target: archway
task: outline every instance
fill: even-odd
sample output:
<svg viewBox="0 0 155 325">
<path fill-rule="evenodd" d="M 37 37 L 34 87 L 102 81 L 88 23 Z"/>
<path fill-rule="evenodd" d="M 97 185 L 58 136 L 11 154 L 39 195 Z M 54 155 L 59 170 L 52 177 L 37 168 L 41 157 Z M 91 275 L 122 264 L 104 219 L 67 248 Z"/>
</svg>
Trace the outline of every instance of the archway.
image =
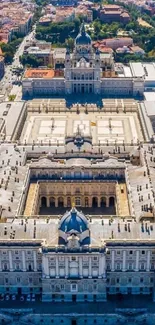
<svg viewBox="0 0 155 325">
<path fill-rule="evenodd" d="M 42 197 L 41 200 L 41 207 L 46 207 L 47 205 L 47 201 L 46 197 Z"/>
<path fill-rule="evenodd" d="M 94 208 L 98 207 L 98 198 L 97 197 L 93 197 L 92 200 L 92 207 Z"/>
<path fill-rule="evenodd" d="M 67 207 L 71 207 L 71 198 L 69 197 L 67 197 Z"/>
<path fill-rule="evenodd" d="M 52 197 L 50 199 L 50 207 L 55 207 L 55 199 L 56 198 Z"/>
<path fill-rule="evenodd" d="M 63 197 L 59 197 L 58 200 L 58 207 L 64 207 L 64 201 Z"/>
<path fill-rule="evenodd" d="M 110 197 L 109 200 L 109 206 L 114 206 L 115 204 L 115 198 L 114 197 Z"/>
<path fill-rule="evenodd" d="M 89 207 L 89 198 L 87 197 L 85 197 L 85 207 Z"/>
<path fill-rule="evenodd" d="M 101 202 L 100 200 L 101 204 L 101 207 L 106 207 L 106 197 L 101 197 Z"/>
</svg>

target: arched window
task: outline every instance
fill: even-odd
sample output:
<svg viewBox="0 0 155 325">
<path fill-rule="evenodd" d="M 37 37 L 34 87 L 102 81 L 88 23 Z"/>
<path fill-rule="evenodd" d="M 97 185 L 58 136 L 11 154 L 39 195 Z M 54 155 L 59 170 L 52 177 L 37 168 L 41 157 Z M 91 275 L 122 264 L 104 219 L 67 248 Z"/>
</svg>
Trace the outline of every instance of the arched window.
<svg viewBox="0 0 155 325">
<path fill-rule="evenodd" d="M 55 207 L 55 199 L 56 198 L 52 197 L 50 199 L 50 207 Z"/>
<path fill-rule="evenodd" d="M 59 197 L 58 200 L 58 207 L 64 207 L 64 201 L 63 197 Z"/>
<path fill-rule="evenodd" d="M 41 205 L 42 207 L 46 207 L 47 206 L 47 202 L 46 197 L 42 197 L 41 200 Z"/>
<path fill-rule="evenodd" d="M 79 197 L 75 197 L 75 205 L 77 206 L 81 206 L 81 198 Z"/>
</svg>

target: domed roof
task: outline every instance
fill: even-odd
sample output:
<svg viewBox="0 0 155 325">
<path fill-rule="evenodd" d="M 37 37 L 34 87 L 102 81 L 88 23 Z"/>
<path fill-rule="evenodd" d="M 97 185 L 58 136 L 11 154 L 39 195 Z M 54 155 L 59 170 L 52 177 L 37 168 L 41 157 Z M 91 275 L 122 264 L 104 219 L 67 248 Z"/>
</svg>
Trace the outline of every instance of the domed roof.
<svg viewBox="0 0 155 325">
<path fill-rule="evenodd" d="M 60 222 L 59 230 L 64 231 L 62 232 L 68 233 L 72 230 L 78 233 L 81 233 L 87 230 L 88 228 L 88 222 L 85 216 L 74 207 L 70 210 L 70 211 L 65 213 L 65 214 L 62 218 Z"/>
<path fill-rule="evenodd" d="M 91 37 L 86 33 L 84 23 L 83 23 L 81 27 L 80 32 L 77 36 L 75 40 L 76 45 L 86 45 L 91 44 Z"/>
</svg>

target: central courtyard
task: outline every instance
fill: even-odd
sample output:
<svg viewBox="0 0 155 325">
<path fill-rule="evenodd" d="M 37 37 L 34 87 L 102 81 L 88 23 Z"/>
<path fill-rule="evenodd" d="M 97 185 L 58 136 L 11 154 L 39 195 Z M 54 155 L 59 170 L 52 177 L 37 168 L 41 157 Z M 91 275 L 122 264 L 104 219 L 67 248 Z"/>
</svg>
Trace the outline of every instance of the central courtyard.
<svg viewBox="0 0 155 325">
<path fill-rule="evenodd" d="M 39 144 L 39 143 L 64 146 L 67 138 L 73 137 L 79 134 L 84 137 L 90 138 L 92 145 L 112 144 L 137 143 L 137 141 L 143 141 L 143 136 L 138 116 L 137 102 L 131 102 L 125 109 L 125 104 L 122 104 L 123 106 L 118 107 L 118 103 L 114 102 L 107 102 L 103 109 L 99 109 L 95 106 L 88 107 L 87 105 L 83 106 L 75 105 L 70 109 L 63 107 L 61 103 L 56 105 L 53 103 L 51 109 L 47 106 L 47 102 L 42 108 L 36 101 L 32 101 L 32 107 L 29 103 L 27 110 L 27 116 L 20 139 L 22 143 L 32 144 L 31 143 Z"/>
</svg>

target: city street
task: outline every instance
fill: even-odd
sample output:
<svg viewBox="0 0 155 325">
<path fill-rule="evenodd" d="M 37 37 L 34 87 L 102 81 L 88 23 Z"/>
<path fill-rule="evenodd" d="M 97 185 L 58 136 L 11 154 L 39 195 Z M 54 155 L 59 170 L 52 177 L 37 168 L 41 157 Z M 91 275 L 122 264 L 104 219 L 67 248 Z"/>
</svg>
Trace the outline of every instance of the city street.
<svg viewBox="0 0 155 325">
<path fill-rule="evenodd" d="M 34 37 L 35 33 L 35 26 L 34 26 L 32 31 L 26 36 L 24 38 L 22 42 L 17 50 L 15 54 L 14 59 L 11 65 L 6 65 L 5 68 L 5 74 L 0 83 L 1 85 L 1 93 L 5 94 L 5 98 L 6 102 L 8 99 L 8 95 L 16 95 L 16 100 L 21 100 L 22 94 L 22 85 L 13 85 L 13 81 L 14 83 L 17 79 L 17 77 L 14 73 L 13 75 L 13 69 L 18 67 L 21 66 L 20 60 L 19 59 L 20 57 L 23 53 L 26 42 L 30 41 Z"/>
</svg>

